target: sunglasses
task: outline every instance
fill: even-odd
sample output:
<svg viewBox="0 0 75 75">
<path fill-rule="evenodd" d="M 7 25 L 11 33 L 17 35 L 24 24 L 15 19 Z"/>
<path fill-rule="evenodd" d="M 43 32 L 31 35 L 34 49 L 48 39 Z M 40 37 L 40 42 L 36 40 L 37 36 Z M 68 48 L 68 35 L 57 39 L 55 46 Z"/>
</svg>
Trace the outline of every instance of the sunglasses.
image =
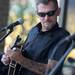
<svg viewBox="0 0 75 75">
<path fill-rule="evenodd" d="M 38 12 L 38 14 L 37 12 L 38 16 L 43 17 L 47 16 L 46 15 L 50 17 L 55 15 L 56 10 L 52 10 L 54 11 L 50 11 L 46 13 L 42 12 Z"/>
</svg>

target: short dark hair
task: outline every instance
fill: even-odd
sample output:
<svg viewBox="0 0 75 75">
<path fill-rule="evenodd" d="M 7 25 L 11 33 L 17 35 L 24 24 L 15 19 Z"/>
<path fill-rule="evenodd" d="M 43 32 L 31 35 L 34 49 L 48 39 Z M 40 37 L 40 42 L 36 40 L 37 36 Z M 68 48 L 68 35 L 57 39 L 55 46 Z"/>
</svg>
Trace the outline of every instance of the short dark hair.
<svg viewBox="0 0 75 75">
<path fill-rule="evenodd" d="M 49 3 L 51 1 L 54 3 L 55 7 L 58 7 L 58 3 L 57 0 L 36 0 L 35 3 L 36 1 L 36 6 L 41 3 L 45 4 L 45 5 Z"/>
</svg>

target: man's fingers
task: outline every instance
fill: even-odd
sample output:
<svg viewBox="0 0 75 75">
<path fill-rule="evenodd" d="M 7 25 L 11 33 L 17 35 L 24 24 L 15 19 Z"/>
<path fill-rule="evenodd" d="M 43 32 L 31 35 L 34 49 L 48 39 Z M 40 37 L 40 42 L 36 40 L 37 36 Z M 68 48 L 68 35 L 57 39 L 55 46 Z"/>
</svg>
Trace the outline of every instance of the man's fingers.
<svg viewBox="0 0 75 75">
<path fill-rule="evenodd" d="M 1 59 L 1 62 L 6 65 L 8 65 L 10 61 L 10 58 L 8 56 L 4 55 L 3 55 Z"/>
</svg>

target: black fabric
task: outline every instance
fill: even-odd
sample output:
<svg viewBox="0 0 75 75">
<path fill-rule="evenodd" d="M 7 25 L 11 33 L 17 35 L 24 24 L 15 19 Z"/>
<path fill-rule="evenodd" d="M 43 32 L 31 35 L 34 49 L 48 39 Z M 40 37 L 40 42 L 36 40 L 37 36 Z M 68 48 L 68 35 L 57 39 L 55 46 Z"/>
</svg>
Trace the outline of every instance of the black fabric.
<svg viewBox="0 0 75 75">
<path fill-rule="evenodd" d="M 28 37 L 27 41 L 26 41 L 24 46 L 23 49 L 25 52 L 25 57 L 29 58 L 38 62 L 43 63 L 47 63 L 48 61 L 49 58 L 50 60 L 50 56 L 53 51 L 54 48 L 59 41 L 69 35 L 69 33 L 65 30 L 63 28 L 59 28 L 58 25 L 58 23 L 56 23 L 56 24 L 50 31 L 44 32 L 41 31 L 41 24 L 40 23 L 32 29 L 29 34 Z M 56 52 L 53 58 L 53 59 L 58 61 L 65 52 L 67 49 L 69 45 L 69 43 L 66 43 L 61 46 L 59 48 Z M 26 75 L 37 75 L 35 74 L 30 72 L 30 74 L 28 70 L 28 73 L 26 70 Z M 60 68 L 56 74 L 56 75 L 60 74 L 58 73 L 61 69 Z"/>
<path fill-rule="evenodd" d="M 41 23 L 40 23 L 33 28 L 31 30 L 28 35 L 27 40 L 26 39 L 25 43 L 23 47 L 23 51 L 22 52 L 24 56 L 28 58 L 36 61 L 42 63 L 47 63 L 48 61 L 49 58 L 50 60 L 51 52 L 52 54 L 54 48 L 59 41 L 69 35 L 69 33 L 65 30 L 63 28 L 59 28 L 58 25 L 58 23 L 56 23 L 56 24 L 51 30 L 44 32 L 41 31 Z M 53 59 L 58 61 L 65 52 L 67 49 L 69 45 L 69 43 L 66 43 L 61 46 L 59 48 L 55 54 L 53 58 Z M 22 68 L 20 74 L 21 75 L 36 75 L 36 74 L 24 68 Z M 56 75 L 60 75 L 60 73 L 59 73 L 61 69 L 57 71 Z M 0 73 L 2 75 L 4 74 L 2 74 Z"/>
<path fill-rule="evenodd" d="M 8 66 L 6 66 L 0 61 L 0 75 L 7 75 L 8 70 Z M 1 52 L 0 56 L 0 60 L 1 60 L 3 54 Z"/>
</svg>

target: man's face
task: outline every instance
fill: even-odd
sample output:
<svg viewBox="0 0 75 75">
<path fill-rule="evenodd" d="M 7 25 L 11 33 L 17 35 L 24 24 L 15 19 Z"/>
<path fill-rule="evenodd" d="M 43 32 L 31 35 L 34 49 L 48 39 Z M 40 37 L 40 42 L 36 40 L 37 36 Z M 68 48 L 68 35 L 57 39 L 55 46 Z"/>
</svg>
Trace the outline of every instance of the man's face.
<svg viewBox="0 0 75 75">
<path fill-rule="evenodd" d="M 40 3 L 37 7 L 37 13 L 39 16 L 42 26 L 42 30 L 44 31 L 48 31 L 49 30 L 56 24 L 57 20 L 57 16 L 59 16 L 59 8 L 55 9 L 57 8 L 55 7 L 53 2 L 49 2 L 47 5 Z"/>
</svg>

